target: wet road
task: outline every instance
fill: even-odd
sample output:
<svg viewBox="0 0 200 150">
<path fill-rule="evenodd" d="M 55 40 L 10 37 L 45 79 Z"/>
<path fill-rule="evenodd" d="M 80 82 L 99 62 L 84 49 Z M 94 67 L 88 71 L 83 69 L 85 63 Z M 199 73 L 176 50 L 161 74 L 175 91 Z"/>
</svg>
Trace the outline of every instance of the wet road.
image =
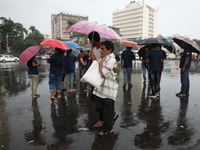
<svg viewBox="0 0 200 150">
<path fill-rule="evenodd" d="M 50 94 L 48 84 L 49 65 L 43 60 L 42 66 L 39 70 L 40 74 L 40 79 L 38 89 L 38 93 L 42 96 L 37 99 L 32 99 L 31 95 L 30 82 L 28 78 L 26 64 L 19 68 L 18 63 L 0 63 L 0 150 L 28 150 L 39 150 L 61 150 L 65 149 L 74 150 L 113 150 L 139 150 L 143 149 L 154 150 L 200 150 L 200 103 L 199 99 L 200 95 L 199 89 L 200 77 L 200 68 L 197 63 L 192 62 L 192 67 L 190 73 L 190 96 L 185 99 L 180 99 L 174 95 L 180 90 L 179 61 L 175 60 L 166 60 L 161 82 L 161 94 L 160 99 L 156 100 L 147 99 L 147 94 L 149 90 L 148 85 L 143 85 L 141 65 L 140 61 L 135 61 L 132 76 L 133 88 L 129 91 L 123 91 L 122 85 L 123 81 L 123 73 L 120 69 L 118 73 L 119 90 L 115 106 L 115 110 L 120 115 L 114 126 L 114 134 L 106 137 L 97 137 L 96 135 L 101 129 L 94 129 L 93 126 L 98 120 L 98 115 L 95 110 L 93 101 L 91 101 L 89 91 L 83 92 L 82 85 L 79 81 L 78 68 L 76 71 L 77 80 L 76 85 L 78 90 L 74 93 L 63 92 L 61 100 L 56 99 L 53 101 L 49 100 Z"/>
</svg>

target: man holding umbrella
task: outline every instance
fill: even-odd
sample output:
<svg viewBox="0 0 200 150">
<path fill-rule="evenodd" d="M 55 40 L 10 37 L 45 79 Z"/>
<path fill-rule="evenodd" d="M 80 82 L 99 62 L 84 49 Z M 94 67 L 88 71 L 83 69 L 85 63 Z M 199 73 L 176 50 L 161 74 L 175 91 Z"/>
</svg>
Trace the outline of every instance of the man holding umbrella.
<svg viewBox="0 0 200 150">
<path fill-rule="evenodd" d="M 190 49 L 189 50 L 189 45 L 184 42 L 182 42 L 182 48 L 184 48 L 184 52 L 181 55 L 180 64 L 179 68 L 181 68 L 181 90 L 180 92 L 176 94 L 176 96 L 181 97 L 185 96 L 189 94 L 189 72 L 191 65 L 191 59 L 192 53 Z"/>
</svg>

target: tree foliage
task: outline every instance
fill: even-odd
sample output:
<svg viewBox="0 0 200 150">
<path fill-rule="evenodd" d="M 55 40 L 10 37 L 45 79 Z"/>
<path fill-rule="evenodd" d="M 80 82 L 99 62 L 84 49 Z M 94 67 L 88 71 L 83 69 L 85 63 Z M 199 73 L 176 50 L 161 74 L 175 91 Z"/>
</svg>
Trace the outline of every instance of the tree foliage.
<svg viewBox="0 0 200 150">
<path fill-rule="evenodd" d="M 73 20 L 67 20 L 68 26 L 65 28 L 67 29 L 71 27 L 73 25 L 79 21 Z"/>
<path fill-rule="evenodd" d="M 35 26 L 30 26 L 29 30 L 33 31 L 32 32 L 32 34 L 35 30 L 36 32 L 36 30 Z"/>
<path fill-rule="evenodd" d="M 15 22 L 10 19 L 11 18 L 7 19 L 1 16 L 0 21 L 0 35 L 1 47 L 4 52 L 7 48 L 7 43 L 10 48 L 12 54 L 14 53 L 21 54 L 24 50 L 30 46 L 33 46 L 40 45 L 40 42 L 44 40 L 44 38 L 42 34 L 34 27 L 36 26 L 30 26 L 30 28 L 29 28 L 32 32 L 28 34 L 29 35 L 25 38 L 28 32 L 23 26 L 21 23 L 13 23 Z"/>
<path fill-rule="evenodd" d="M 200 48 L 200 40 L 194 39 L 192 40 L 195 41 L 199 46 Z"/>
</svg>

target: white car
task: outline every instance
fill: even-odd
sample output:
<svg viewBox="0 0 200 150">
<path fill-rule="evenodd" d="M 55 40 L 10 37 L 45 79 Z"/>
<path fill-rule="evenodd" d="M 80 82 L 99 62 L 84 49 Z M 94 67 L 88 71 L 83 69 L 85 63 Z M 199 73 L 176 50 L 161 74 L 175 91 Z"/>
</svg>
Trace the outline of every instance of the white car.
<svg viewBox="0 0 200 150">
<path fill-rule="evenodd" d="M 19 58 L 17 57 L 15 57 L 11 55 L 3 55 L 0 57 L 0 61 L 5 62 L 18 62 L 19 60 Z"/>
</svg>

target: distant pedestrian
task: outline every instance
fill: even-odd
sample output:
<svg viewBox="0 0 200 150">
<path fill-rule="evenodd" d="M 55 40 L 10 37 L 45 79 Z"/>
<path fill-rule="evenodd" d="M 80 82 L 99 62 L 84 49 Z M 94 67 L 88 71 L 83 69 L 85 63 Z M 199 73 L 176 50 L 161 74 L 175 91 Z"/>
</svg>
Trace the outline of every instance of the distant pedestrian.
<svg viewBox="0 0 200 150">
<path fill-rule="evenodd" d="M 68 90 L 66 91 L 71 92 L 77 91 L 75 90 L 77 89 L 73 88 L 74 84 L 73 86 L 74 74 L 74 69 L 75 69 L 74 67 L 76 59 L 74 55 L 72 55 L 72 50 L 70 49 L 71 50 L 67 50 L 67 54 L 68 55 L 64 56 L 64 67 L 65 65 L 64 69 L 65 67 L 66 81 L 67 88 Z"/>
<path fill-rule="evenodd" d="M 113 69 L 117 64 L 115 57 L 115 55 L 111 52 L 113 52 L 114 46 L 112 42 L 110 41 L 103 41 L 100 46 L 101 50 L 100 50 L 102 58 L 99 62 L 99 71 L 101 75 L 104 79 L 103 83 L 100 85 L 100 89 L 95 87 L 93 92 L 95 101 L 95 107 L 97 111 L 100 115 L 100 120 L 93 126 L 95 127 L 99 127 L 103 126 L 103 131 L 99 132 L 97 136 L 105 136 L 109 134 L 113 133 L 113 126 L 115 122 L 118 117 L 118 115 L 114 110 L 114 103 L 117 95 L 118 89 L 118 84 L 116 80 L 116 73 L 113 72 Z"/>
<path fill-rule="evenodd" d="M 83 75 L 86 71 L 86 70 L 85 66 L 81 63 L 80 59 L 86 55 L 87 54 L 82 51 L 84 50 L 80 50 L 80 53 L 78 55 L 79 69 L 80 73 L 80 79 L 81 79 Z"/>
<path fill-rule="evenodd" d="M 153 98 L 159 97 L 160 95 L 159 96 L 160 89 L 159 82 L 160 76 L 159 78 L 160 73 L 161 63 L 163 60 L 163 55 L 162 51 L 157 49 L 158 44 L 154 44 L 153 43 L 152 48 L 149 52 L 148 50 L 147 60 L 146 60 L 149 65 L 149 70 L 150 82 L 152 93 L 153 94 L 148 95 L 148 97 Z"/>
<path fill-rule="evenodd" d="M 132 61 L 135 60 L 135 56 L 134 52 L 131 51 L 132 48 L 130 47 L 126 47 L 126 50 L 123 51 L 121 57 L 121 69 L 123 68 L 124 81 L 123 85 L 123 89 L 126 89 L 127 82 L 128 84 L 128 89 L 131 89 L 132 87 L 131 79 L 132 73 Z"/>
<path fill-rule="evenodd" d="M 28 74 L 28 75 L 31 80 L 31 86 L 32 94 L 31 94 L 33 98 L 37 98 L 41 96 L 38 94 L 37 95 L 37 90 L 39 79 L 39 72 L 37 66 L 39 66 L 42 64 L 40 63 L 37 64 L 37 61 L 35 59 L 36 55 L 32 57 L 27 63 L 28 69 L 29 67 Z"/>
<path fill-rule="evenodd" d="M 143 50 L 139 55 L 139 58 L 142 63 L 142 67 L 143 77 L 144 82 L 143 80 L 143 84 L 146 84 L 146 79 L 147 81 L 146 74 L 146 70 L 148 75 L 148 80 L 150 83 L 149 70 L 149 63 L 146 62 L 146 58 L 148 53 L 148 47 L 144 46 L 146 47 L 143 47 L 144 52 Z"/>
<path fill-rule="evenodd" d="M 56 83 L 57 90 L 58 94 L 58 98 L 61 98 L 62 85 L 63 69 L 63 65 L 64 61 L 62 53 L 62 49 L 56 48 L 55 47 L 54 53 L 48 60 L 47 58 L 47 63 L 50 63 L 50 67 L 49 80 L 49 86 L 51 94 L 50 98 L 53 99 L 54 99 L 54 84 Z"/>
<path fill-rule="evenodd" d="M 180 64 L 179 68 L 181 68 L 180 77 L 181 75 L 181 90 L 180 92 L 176 94 L 176 96 L 183 97 L 189 95 L 189 84 L 190 86 L 189 77 L 189 73 L 191 65 L 192 55 L 192 53 L 190 49 L 189 45 L 183 42 L 182 43 L 182 47 L 184 48 L 184 52 L 181 55 Z"/>
</svg>

